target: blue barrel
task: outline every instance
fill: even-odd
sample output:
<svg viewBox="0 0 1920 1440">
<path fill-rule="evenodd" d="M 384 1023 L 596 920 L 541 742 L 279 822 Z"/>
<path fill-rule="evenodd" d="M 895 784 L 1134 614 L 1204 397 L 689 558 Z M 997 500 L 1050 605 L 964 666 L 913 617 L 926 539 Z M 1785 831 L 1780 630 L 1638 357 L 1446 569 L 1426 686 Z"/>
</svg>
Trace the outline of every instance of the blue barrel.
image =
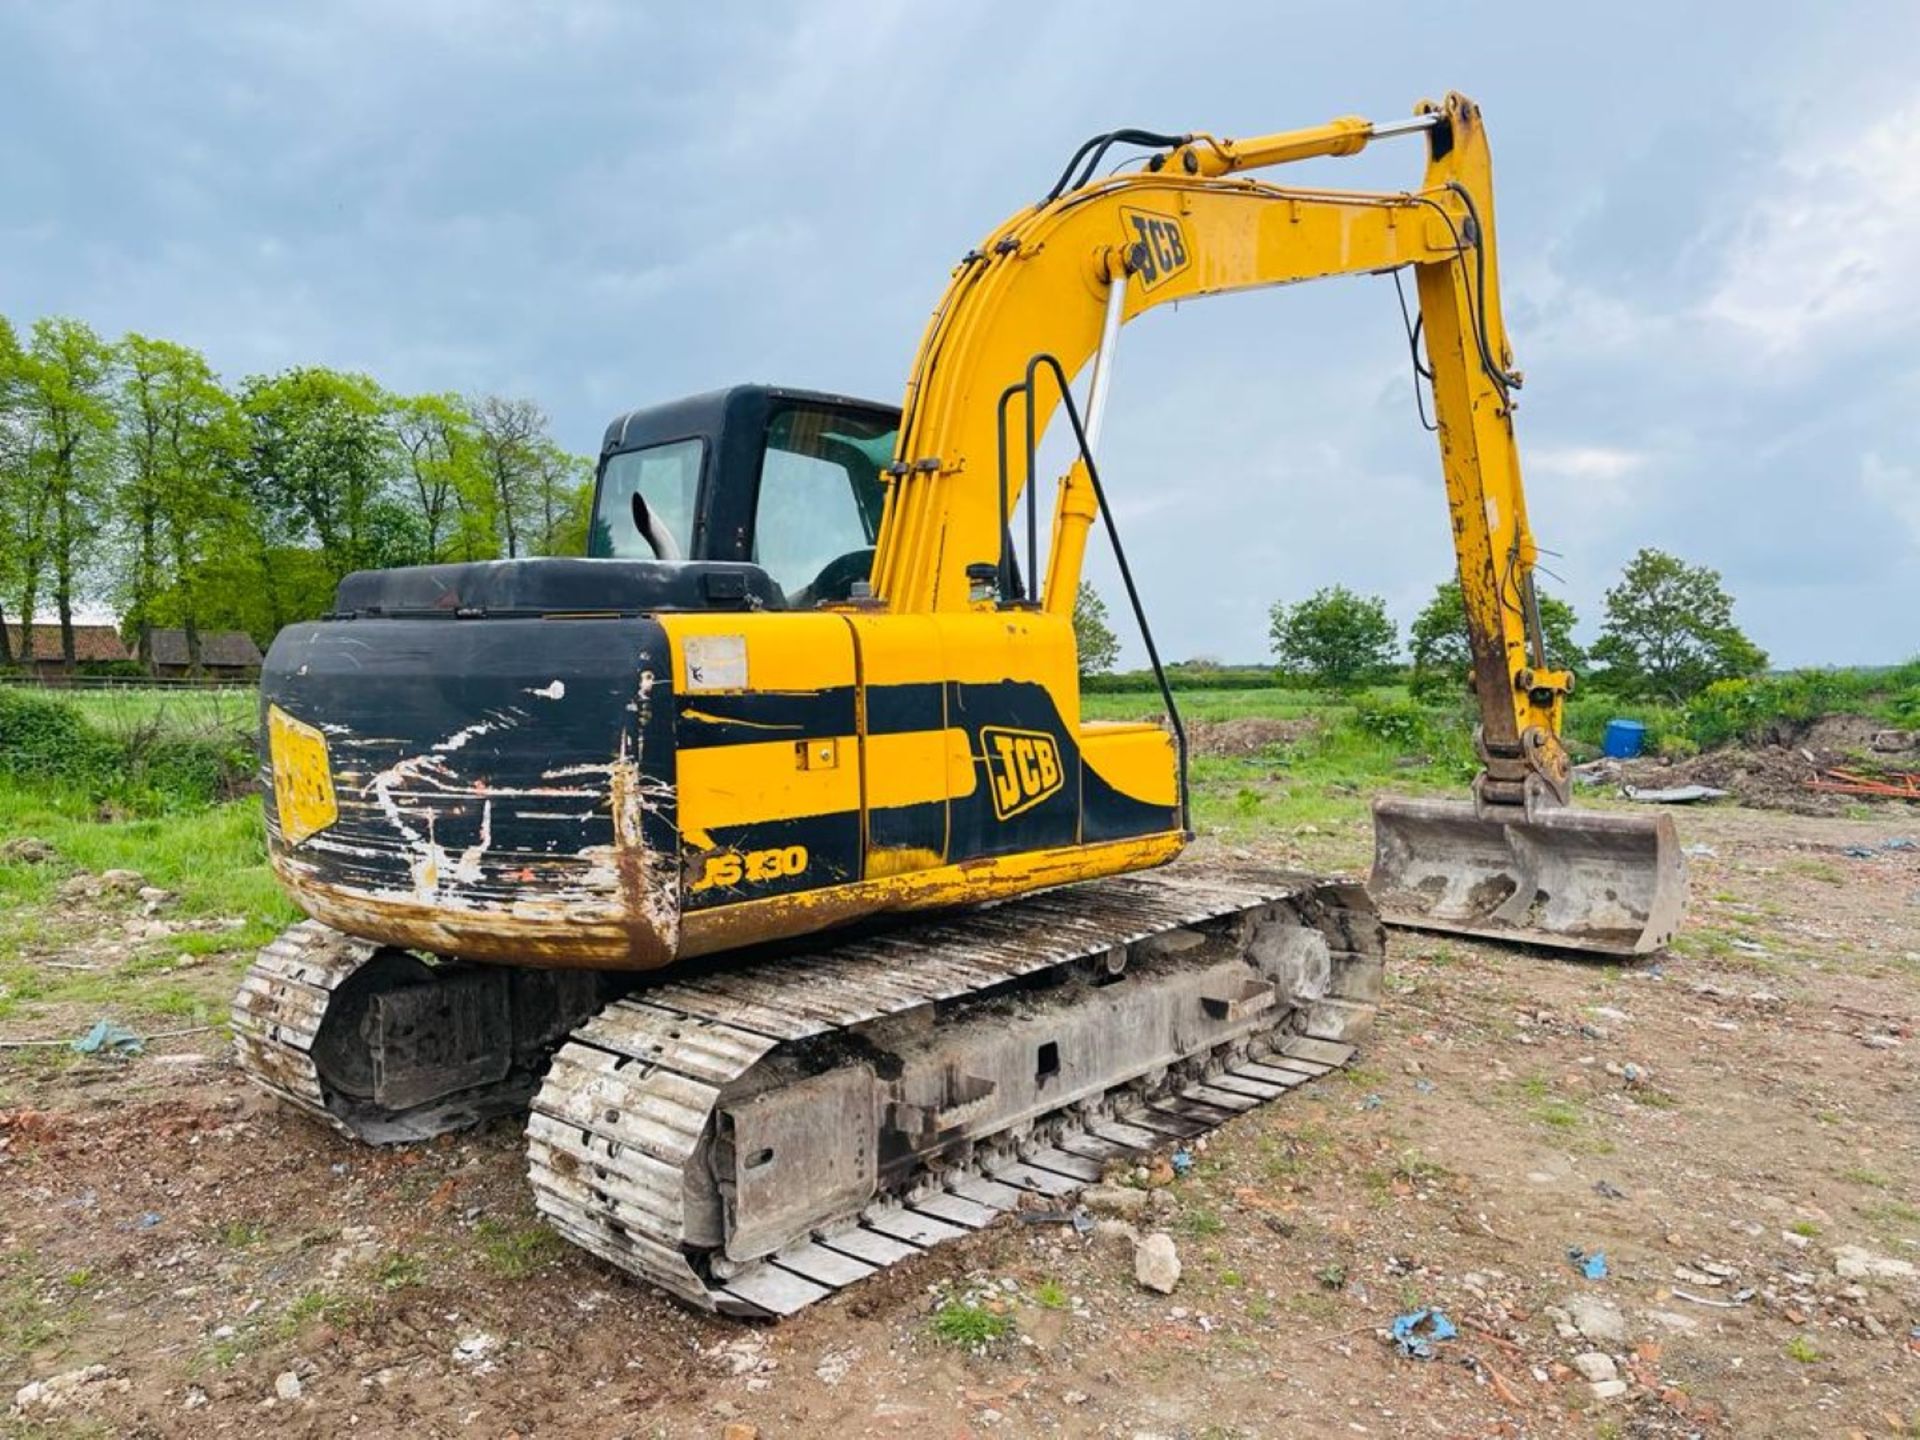
<svg viewBox="0 0 1920 1440">
<path fill-rule="evenodd" d="M 1623 759 L 1637 757 L 1643 753 L 1645 738 L 1645 727 L 1643 723 L 1628 719 L 1612 719 L 1606 725 L 1602 749 L 1606 756 Z"/>
</svg>

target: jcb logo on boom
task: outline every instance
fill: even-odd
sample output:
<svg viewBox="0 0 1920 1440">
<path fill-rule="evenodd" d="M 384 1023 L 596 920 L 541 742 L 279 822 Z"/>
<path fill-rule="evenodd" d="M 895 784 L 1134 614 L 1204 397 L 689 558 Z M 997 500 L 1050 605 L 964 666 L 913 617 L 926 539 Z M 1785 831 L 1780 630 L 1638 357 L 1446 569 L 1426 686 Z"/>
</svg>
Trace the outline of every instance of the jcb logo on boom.
<svg viewBox="0 0 1920 1440">
<path fill-rule="evenodd" d="M 1145 290 L 1150 290 L 1187 267 L 1191 258 L 1187 247 L 1181 222 L 1175 217 L 1129 207 L 1121 207 L 1126 246 Z"/>
<path fill-rule="evenodd" d="M 988 768 L 993 806 L 1000 821 L 1028 810 L 1060 790 L 1065 781 L 1057 742 L 1050 734 L 986 726 L 980 733 L 983 754 Z"/>
</svg>

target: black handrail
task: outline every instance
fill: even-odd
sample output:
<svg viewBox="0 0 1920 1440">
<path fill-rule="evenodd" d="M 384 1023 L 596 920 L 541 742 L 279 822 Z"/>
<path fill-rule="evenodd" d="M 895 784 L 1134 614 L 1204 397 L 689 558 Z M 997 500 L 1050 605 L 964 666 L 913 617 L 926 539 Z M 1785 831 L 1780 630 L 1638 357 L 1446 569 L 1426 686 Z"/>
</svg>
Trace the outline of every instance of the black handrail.
<svg viewBox="0 0 1920 1440">
<path fill-rule="evenodd" d="M 997 410 L 999 537 L 998 590 L 1000 600 L 1016 599 L 1013 566 L 1012 544 L 1009 523 L 1009 500 L 1006 443 L 1006 415 L 1008 403 L 1014 395 L 1022 393 L 1028 388 L 1018 381 L 1006 387 L 999 398 Z M 1031 491 L 1032 477 L 1030 464 L 1027 485 Z"/>
<path fill-rule="evenodd" d="M 1050 369 L 1056 378 L 1061 398 L 1094 491 L 1096 501 L 1176 739 L 1180 817 L 1182 829 L 1191 832 L 1188 740 L 1132 576 L 1067 377 L 1057 357 L 1043 351 L 1030 359 L 1024 380 L 1008 386 L 999 400 L 999 482 L 1001 537 L 1002 592 L 1005 596 L 1010 578 L 1005 572 L 1011 558 L 1005 425 L 1006 404 L 1015 393 L 1025 393 L 1027 407 L 1026 462 L 1029 533 L 1029 583 L 1037 584 L 1037 527 L 1033 506 L 1034 477 L 1036 472 L 1035 379 L 1041 365 Z"/>
</svg>

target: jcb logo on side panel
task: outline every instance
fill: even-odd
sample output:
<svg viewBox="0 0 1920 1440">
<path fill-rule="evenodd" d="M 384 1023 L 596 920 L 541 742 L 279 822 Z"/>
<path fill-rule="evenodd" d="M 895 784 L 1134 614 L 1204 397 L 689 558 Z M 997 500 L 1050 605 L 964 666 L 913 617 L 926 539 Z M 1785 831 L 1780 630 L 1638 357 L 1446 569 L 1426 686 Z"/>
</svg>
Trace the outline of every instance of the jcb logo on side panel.
<svg viewBox="0 0 1920 1440">
<path fill-rule="evenodd" d="M 1064 778 L 1057 741 L 1046 733 L 986 726 L 979 733 L 989 773 L 991 794 L 996 816 L 1002 821 L 1030 809 L 1063 788 Z"/>
<path fill-rule="evenodd" d="M 1187 267 L 1191 259 L 1181 222 L 1176 217 L 1129 207 L 1121 207 L 1125 245 L 1135 264 L 1143 289 L 1150 290 Z"/>
</svg>

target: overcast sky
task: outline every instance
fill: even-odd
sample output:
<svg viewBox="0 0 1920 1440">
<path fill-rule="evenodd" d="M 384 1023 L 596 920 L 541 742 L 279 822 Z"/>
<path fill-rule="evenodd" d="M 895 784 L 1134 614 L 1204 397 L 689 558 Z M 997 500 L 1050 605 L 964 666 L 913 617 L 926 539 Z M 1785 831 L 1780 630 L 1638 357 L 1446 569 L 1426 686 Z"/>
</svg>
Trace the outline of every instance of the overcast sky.
<svg viewBox="0 0 1920 1440">
<path fill-rule="evenodd" d="M 1779 664 L 1891 662 L 1920 652 L 1920 40 L 1920 7 L 1911 3 L 1656 5 L 1011 4 L 443 3 L 102 5 L 0 0 L 0 308 L 18 324 L 53 313 L 198 346 L 229 379 L 305 362 L 364 370 L 397 391 L 488 390 L 537 398 L 567 445 L 590 454 L 608 417 L 632 406 L 747 379 L 897 398 L 922 325 L 958 255 L 1048 185 L 1081 138 L 1120 125 L 1240 136 L 1355 113 L 1388 120 L 1451 88 L 1482 103 L 1494 148 L 1509 330 L 1527 381 L 1518 422 L 1533 525 L 1591 639 L 1604 590 L 1636 547 L 1653 544 L 1719 568 L 1737 598 L 1736 617 Z M 1435 444 L 1418 426 L 1391 282 L 1357 279 L 1154 311 L 1123 336 L 1102 465 L 1165 654 L 1263 658 L 1268 604 L 1336 581 L 1383 594 L 1405 622 L 1452 564 Z M 1316 183 L 1400 188 L 1421 173 L 1417 140 L 1292 172 Z"/>
</svg>

